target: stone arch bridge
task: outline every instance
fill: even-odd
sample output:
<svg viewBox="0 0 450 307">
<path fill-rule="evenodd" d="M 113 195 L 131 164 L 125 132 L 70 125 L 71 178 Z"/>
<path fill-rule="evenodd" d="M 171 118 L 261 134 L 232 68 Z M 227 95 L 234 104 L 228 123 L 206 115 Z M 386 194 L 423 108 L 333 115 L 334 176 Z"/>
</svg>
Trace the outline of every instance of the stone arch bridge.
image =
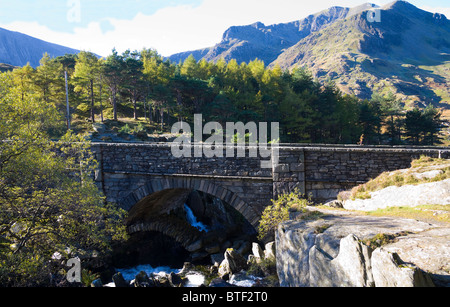
<svg viewBox="0 0 450 307">
<path fill-rule="evenodd" d="M 434 157 L 450 158 L 450 149 L 441 147 L 376 147 L 317 145 L 301 145 L 279 144 L 279 163 L 268 169 L 261 168 L 261 162 L 268 159 L 260 157 L 252 158 L 247 154 L 245 158 L 209 157 L 176 158 L 171 153 L 171 143 L 142 144 L 138 143 L 93 143 L 92 148 L 100 167 L 96 173 L 96 182 L 109 201 L 118 203 L 122 208 L 129 210 L 142 199 L 154 193 L 170 189 L 189 189 L 201 191 L 212 195 L 224 201 L 236 209 L 256 228 L 265 207 L 281 193 L 292 191 L 297 188 L 303 193 L 312 196 L 313 200 L 320 202 L 335 198 L 340 191 L 348 189 L 374 178 L 383 172 L 410 167 L 411 161 L 423 155 Z"/>
</svg>

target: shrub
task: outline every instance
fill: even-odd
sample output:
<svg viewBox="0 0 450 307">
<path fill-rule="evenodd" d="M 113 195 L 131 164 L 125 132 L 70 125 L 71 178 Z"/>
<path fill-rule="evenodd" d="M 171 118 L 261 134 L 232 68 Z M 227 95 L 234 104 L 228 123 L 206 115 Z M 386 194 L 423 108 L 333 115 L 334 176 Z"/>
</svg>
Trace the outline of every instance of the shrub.
<svg viewBox="0 0 450 307">
<path fill-rule="evenodd" d="M 120 128 L 118 132 L 120 134 L 130 134 L 132 133 L 132 129 L 130 128 L 128 124 L 126 124 L 126 125 Z"/>
<path fill-rule="evenodd" d="M 281 195 L 276 201 L 272 200 L 272 204 L 267 207 L 266 208 L 263 213 L 258 230 L 258 238 L 261 240 L 266 237 L 273 236 L 274 232 L 277 227 L 279 223 L 289 220 L 289 213 L 293 211 L 301 212 L 305 210 L 306 206 L 313 204 L 309 199 L 304 198 L 302 194 L 300 194 L 297 189 L 296 191 L 290 193 Z"/>
</svg>

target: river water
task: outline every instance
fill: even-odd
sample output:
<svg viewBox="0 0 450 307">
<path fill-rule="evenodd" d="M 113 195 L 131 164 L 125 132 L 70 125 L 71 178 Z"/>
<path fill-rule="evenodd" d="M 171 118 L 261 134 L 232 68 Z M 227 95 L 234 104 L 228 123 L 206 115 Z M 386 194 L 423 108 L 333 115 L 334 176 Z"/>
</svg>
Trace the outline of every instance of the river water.
<svg viewBox="0 0 450 307">
<path fill-rule="evenodd" d="M 206 225 L 198 221 L 197 220 L 197 219 L 190 207 L 185 204 L 184 207 L 184 208 L 186 212 L 186 217 L 188 221 L 191 225 L 192 226 L 198 229 L 199 231 L 204 232 L 209 232 L 209 227 Z"/>
<path fill-rule="evenodd" d="M 136 275 L 137 275 L 142 271 L 146 272 L 150 277 L 150 273 L 151 274 L 162 277 L 168 275 L 172 272 L 179 274 L 183 269 L 173 269 L 169 267 L 160 267 L 154 268 L 150 265 L 140 265 L 135 267 L 129 268 L 120 269 L 116 269 L 117 272 L 121 272 L 125 280 L 129 282 L 134 280 Z M 183 287 L 198 287 L 202 285 L 205 281 L 205 276 L 197 272 L 193 271 L 189 272 L 185 275 L 188 281 Z M 256 282 L 259 278 L 252 276 L 248 276 L 244 278 L 237 278 L 234 275 L 228 282 L 233 285 L 241 287 L 252 287 Z M 107 287 L 115 287 L 114 281 L 105 285 Z"/>
<path fill-rule="evenodd" d="M 179 274 L 183 269 L 175 269 L 168 267 L 158 267 L 154 268 L 150 265 L 146 264 L 147 265 L 140 265 L 130 268 L 116 269 L 116 271 L 121 273 L 126 281 L 133 281 L 138 274 L 142 271 L 146 272 L 150 276 L 151 274 L 162 277 L 171 273 Z M 198 221 L 196 217 L 190 207 L 185 204 L 184 208 L 186 212 L 186 217 L 189 223 L 200 231 L 203 232 L 209 232 L 209 227 L 206 225 Z M 185 275 L 188 281 L 185 287 L 198 287 L 202 285 L 205 281 L 205 276 L 197 272 L 193 271 L 189 272 Z M 258 279 L 252 276 L 249 276 L 245 278 L 234 278 L 232 277 L 229 283 L 242 287 L 251 287 L 256 281 Z M 115 287 L 114 281 L 105 285 L 108 287 Z"/>
<path fill-rule="evenodd" d="M 176 274 L 180 273 L 182 269 L 173 269 L 169 267 L 160 267 L 154 268 L 150 265 L 140 265 L 135 267 L 120 269 L 116 269 L 116 271 L 121 273 L 126 281 L 133 281 L 138 274 L 142 271 L 146 272 L 150 276 L 151 274 L 162 277 L 168 275 L 172 272 Z M 185 287 L 198 287 L 204 283 L 205 277 L 199 273 L 194 272 L 186 274 L 188 281 Z M 115 287 L 114 281 L 106 285 L 108 287 Z"/>
</svg>

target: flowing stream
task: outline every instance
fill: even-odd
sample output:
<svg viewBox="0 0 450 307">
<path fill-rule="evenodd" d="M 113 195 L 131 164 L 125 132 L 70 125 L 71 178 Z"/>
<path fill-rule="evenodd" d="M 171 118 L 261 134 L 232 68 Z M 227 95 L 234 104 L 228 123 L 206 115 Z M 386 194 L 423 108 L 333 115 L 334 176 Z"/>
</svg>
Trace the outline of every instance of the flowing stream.
<svg viewBox="0 0 450 307">
<path fill-rule="evenodd" d="M 186 216 L 188 221 L 191 225 L 192 226 L 196 228 L 200 231 L 209 232 L 209 230 L 208 226 L 207 226 L 202 223 L 198 221 L 193 212 L 191 208 L 185 204 L 184 207 L 184 208 L 186 212 Z"/>
<path fill-rule="evenodd" d="M 182 269 L 173 269 L 169 267 L 160 267 L 154 268 L 150 265 L 140 265 L 135 267 L 129 268 L 120 269 L 116 269 L 116 271 L 121 273 L 126 281 L 133 281 L 138 274 L 142 271 L 146 272 L 150 276 L 151 274 L 162 277 L 168 275 L 172 272 L 176 274 L 180 273 Z M 198 287 L 204 283 L 205 277 L 199 273 L 194 272 L 186 274 L 188 281 L 185 287 Z M 115 287 L 114 281 L 106 285 L 108 287 Z"/>
</svg>

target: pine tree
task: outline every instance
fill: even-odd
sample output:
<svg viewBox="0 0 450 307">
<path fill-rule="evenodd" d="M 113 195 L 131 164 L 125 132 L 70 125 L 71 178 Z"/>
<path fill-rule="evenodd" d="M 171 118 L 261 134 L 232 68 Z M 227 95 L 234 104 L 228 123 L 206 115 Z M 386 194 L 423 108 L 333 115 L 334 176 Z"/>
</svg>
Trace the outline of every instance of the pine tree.
<svg viewBox="0 0 450 307">
<path fill-rule="evenodd" d="M 93 123 L 95 122 L 95 106 L 94 87 L 96 83 L 99 78 L 100 70 L 100 66 L 99 61 L 96 55 L 90 52 L 81 51 L 78 56 L 78 59 L 75 66 L 75 71 L 73 75 L 73 83 L 75 86 L 75 91 L 80 92 L 84 91 L 87 92 L 90 99 L 90 116 Z"/>
<path fill-rule="evenodd" d="M 118 118 L 117 113 L 117 100 L 121 84 L 122 84 L 124 76 L 123 72 L 125 68 L 124 65 L 123 57 L 119 55 L 115 49 L 114 49 L 111 55 L 107 57 L 104 63 L 102 68 L 102 72 L 104 76 L 105 82 L 109 88 L 112 102 L 113 110 L 113 118 L 116 122 Z"/>
</svg>

